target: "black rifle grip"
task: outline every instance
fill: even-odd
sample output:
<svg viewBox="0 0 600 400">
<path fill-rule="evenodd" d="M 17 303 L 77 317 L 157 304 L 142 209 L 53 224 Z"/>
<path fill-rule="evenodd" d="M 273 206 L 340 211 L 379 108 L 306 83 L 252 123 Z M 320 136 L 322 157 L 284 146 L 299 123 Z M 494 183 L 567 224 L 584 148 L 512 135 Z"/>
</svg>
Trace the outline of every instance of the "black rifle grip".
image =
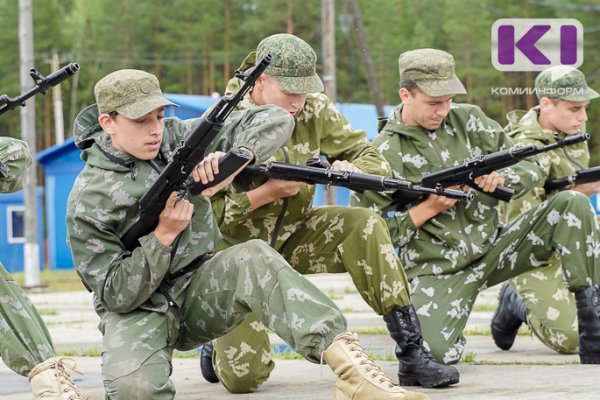
<svg viewBox="0 0 600 400">
<path fill-rule="evenodd" d="M 219 173 L 214 176 L 214 180 L 206 184 L 200 182 L 196 182 L 188 187 L 188 190 L 191 195 L 196 195 L 201 193 L 204 189 L 215 186 L 226 179 L 245 164 L 253 159 L 253 154 L 247 150 L 243 150 L 239 148 L 231 148 L 219 161 Z"/>
<path fill-rule="evenodd" d="M 507 202 L 511 200 L 513 195 L 514 195 L 514 189 L 504 186 L 497 186 L 494 192 L 482 192 L 489 195 L 497 199 L 502 201 Z"/>
</svg>

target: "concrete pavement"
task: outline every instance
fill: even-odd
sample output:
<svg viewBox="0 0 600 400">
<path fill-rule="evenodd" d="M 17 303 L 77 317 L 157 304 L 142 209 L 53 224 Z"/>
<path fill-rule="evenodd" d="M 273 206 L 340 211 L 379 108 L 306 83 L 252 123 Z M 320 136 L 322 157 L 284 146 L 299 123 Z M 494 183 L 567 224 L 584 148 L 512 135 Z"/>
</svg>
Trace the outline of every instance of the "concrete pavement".
<svg viewBox="0 0 600 400">
<path fill-rule="evenodd" d="M 531 336 L 518 336 L 512 351 L 498 351 L 489 335 L 470 335 L 465 352 L 473 362 L 462 362 L 457 366 L 462 375 L 459 385 L 444 389 L 411 388 L 427 393 L 431 399 L 562 399 L 566 398 L 587 399 L 600 399 L 595 381 L 600 366 L 578 365 L 578 357 L 559 355 L 547 349 Z M 173 364 L 174 370 L 172 378 L 177 388 L 177 399 L 303 399 L 332 399 L 335 377 L 328 367 L 312 364 L 304 360 L 289 360 L 279 359 L 270 379 L 258 392 L 245 395 L 231 395 L 220 384 L 208 384 L 200 375 L 198 357 L 188 358 L 175 358 Z M 66 292 L 62 293 L 31 293 L 30 297 L 46 320 L 58 352 L 82 354 L 85 350 L 96 354 L 101 346 L 101 336 L 97 329 L 98 318 L 92 310 L 91 295 L 85 292 Z M 373 313 L 356 292 L 348 276 L 344 274 L 309 276 L 311 280 L 333 299 L 346 314 L 351 329 L 362 333 L 358 335 L 366 348 L 382 359 L 392 359 L 393 341 L 386 335 L 369 333 L 381 331 L 384 327 L 381 318 Z M 78 357 L 76 361 L 85 376 L 72 375 L 80 388 L 94 400 L 104 399 L 101 378 L 100 357 Z M 0 360 L 0 400 L 32 399 L 27 379 L 12 372 Z M 487 330 L 498 290 L 497 286 L 482 293 L 466 328 L 472 332 Z M 397 361 L 378 361 L 379 365 L 394 378 L 397 370 Z M 277 336 L 272 335 L 272 343 L 285 345 Z"/>
</svg>

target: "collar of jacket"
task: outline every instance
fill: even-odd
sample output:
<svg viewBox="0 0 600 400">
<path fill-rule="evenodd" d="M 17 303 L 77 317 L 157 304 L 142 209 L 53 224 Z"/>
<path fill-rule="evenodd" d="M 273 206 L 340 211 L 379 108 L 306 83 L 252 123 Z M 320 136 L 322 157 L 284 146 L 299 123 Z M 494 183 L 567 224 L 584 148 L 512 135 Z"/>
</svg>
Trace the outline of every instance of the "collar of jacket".
<svg viewBox="0 0 600 400">
<path fill-rule="evenodd" d="M 403 122 L 401 116 L 403 105 L 401 102 L 400 104 L 396 106 L 388 119 L 380 127 L 380 131 L 385 130 L 389 132 L 417 140 L 423 140 L 424 136 L 424 133 L 430 131 L 418 125 L 410 125 Z M 435 131 L 440 131 L 446 128 L 447 121 L 448 117 L 446 117 Z"/>
</svg>

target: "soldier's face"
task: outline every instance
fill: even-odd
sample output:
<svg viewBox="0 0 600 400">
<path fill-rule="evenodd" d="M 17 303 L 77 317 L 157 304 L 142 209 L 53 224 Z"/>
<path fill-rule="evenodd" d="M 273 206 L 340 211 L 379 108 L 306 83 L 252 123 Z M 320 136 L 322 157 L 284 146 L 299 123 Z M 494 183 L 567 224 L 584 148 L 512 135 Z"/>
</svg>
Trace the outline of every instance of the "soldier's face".
<svg viewBox="0 0 600 400">
<path fill-rule="evenodd" d="M 293 94 L 288 92 L 272 77 L 262 75 L 259 79 L 252 93 L 252 98 L 257 105 L 273 105 L 278 106 L 286 110 L 294 116 L 304 105 L 308 94 Z"/>
<path fill-rule="evenodd" d="M 561 132 L 567 134 L 576 134 L 581 132 L 583 125 L 587 120 L 587 109 L 589 105 L 590 101 L 582 101 L 578 102 L 561 100 L 553 100 L 543 97 L 540 101 L 540 124 L 545 128 L 557 132 Z"/>
<path fill-rule="evenodd" d="M 428 130 L 434 130 L 438 128 L 448 114 L 451 106 L 453 95 L 434 97 L 430 96 L 417 89 L 412 93 L 404 88 L 400 88 L 400 97 L 403 103 L 402 114 L 402 118 L 403 122 L 409 125 L 413 125 L 420 126 Z"/>
<path fill-rule="evenodd" d="M 150 160 L 155 158 L 159 152 L 162 140 L 162 135 L 164 127 L 164 106 L 134 120 L 127 118 L 121 115 L 112 118 L 107 114 L 101 114 L 99 118 L 100 123 L 104 130 L 110 135 L 112 146 L 121 151 L 141 160 Z"/>
</svg>

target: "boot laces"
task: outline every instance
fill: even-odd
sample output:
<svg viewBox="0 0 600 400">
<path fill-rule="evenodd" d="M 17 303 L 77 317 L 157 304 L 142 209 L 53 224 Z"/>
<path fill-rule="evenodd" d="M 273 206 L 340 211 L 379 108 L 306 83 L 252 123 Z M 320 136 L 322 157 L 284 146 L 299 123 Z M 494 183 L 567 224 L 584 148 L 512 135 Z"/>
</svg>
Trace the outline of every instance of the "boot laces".
<svg viewBox="0 0 600 400">
<path fill-rule="evenodd" d="M 66 357 L 55 357 L 55 358 L 35 367 L 29 374 L 29 379 L 38 374 L 46 370 L 51 369 L 55 370 L 54 375 L 56 378 L 57 390 L 59 394 L 65 393 L 69 393 L 69 399 L 75 400 L 88 398 L 76 387 L 75 383 L 70 376 L 67 370 L 68 369 L 81 375 L 83 374 L 77 367 L 74 359 Z"/>
<path fill-rule="evenodd" d="M 373 380 L 379 377 L 379 382 L 388 384 L 390 388 L 397 386 L 385 372 L 377 365 L 370 358 L 360 343 L 357 334 L 353 333 L 346 336 L 343 340 L 355 358 L 360 359 L 358 364 L 365 366 L 365 370 Z"/>
</svg>

